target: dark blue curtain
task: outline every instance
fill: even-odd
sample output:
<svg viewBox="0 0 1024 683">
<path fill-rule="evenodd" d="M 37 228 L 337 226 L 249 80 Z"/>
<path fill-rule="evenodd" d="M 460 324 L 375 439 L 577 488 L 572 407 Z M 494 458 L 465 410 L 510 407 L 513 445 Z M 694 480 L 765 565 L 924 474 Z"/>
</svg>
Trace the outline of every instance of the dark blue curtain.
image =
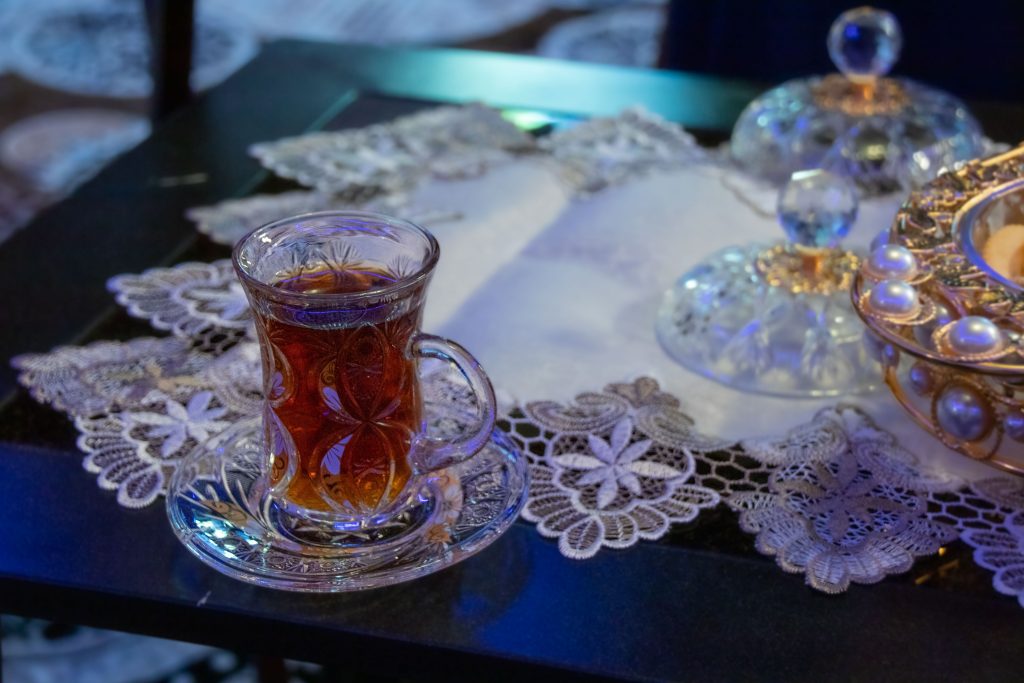
<svg viewBox="0 0 1024 683">
<path fill-rule="evenodd" d="M 857 6 L 856 1 L 812 0 L 670 0 L 668 26 L 662 42 L 661 67 L 735 77 L 771 84 L 794 77 L 834 71 L 824 43 L 831 23 L 844 10 Z M 900 22 L 904 35 L 903 51 L 893 73 L 951 90 L 964 98 L 1024 101 L 1024 0 L 895 0 L 872 3 L 893 13 Z"/>
</svg>

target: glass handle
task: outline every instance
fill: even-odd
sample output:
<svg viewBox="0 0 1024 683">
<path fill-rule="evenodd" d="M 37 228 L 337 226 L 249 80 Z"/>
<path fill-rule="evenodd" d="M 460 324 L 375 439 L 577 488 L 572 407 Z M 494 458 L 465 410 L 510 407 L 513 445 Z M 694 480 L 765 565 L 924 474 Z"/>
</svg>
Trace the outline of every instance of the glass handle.
<svg viewBox="0 0 1024 683">
<path fill-rule="evenodd" d="M 494 427 L 496 412 L 496 400 L 491 382 L 476 359 L 464 348 L 451 340 L 428 334 L 418 334 L 413 343 L 414 353 L 422 357 L 441 360 L 455 366 L 467 381 L 477 400 L 478 408 L 478 425 L 469 433 L 457 441 L 432 439 L 421 433 L 416 437 L 412 450 L 412 461 L 417 470 L 424 472 L 439 470 L 461 462 L 476 454 L 489 440 Z"/>
</svg>

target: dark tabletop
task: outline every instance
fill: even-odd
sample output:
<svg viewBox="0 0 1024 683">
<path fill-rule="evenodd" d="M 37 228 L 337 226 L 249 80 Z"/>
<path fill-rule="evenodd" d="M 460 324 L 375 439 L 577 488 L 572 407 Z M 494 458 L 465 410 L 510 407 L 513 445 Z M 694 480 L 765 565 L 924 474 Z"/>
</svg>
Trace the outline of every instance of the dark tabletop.
<svg viewBox="0 0 1024 683">
<path fill-rule="evenodd" d="M 518 523 L 491 548 L 457 566 L 409 584 L 349 595 L 296 595 L 248 586 L 223 577 L 188 555 L 168 528 L 162 505 L 127 511 L 83 470 L 67 418 L 35 403 L 15 386 L 11 355 L 103 338 L 125 338 L 153 332 L 117 309 L 104 284 L 113 275 L 181 261 L 224 257 L 227 251 L 199 236 L 182 215 L 186 208 L 279 187 L 245 152 L 249 144 L 312 130 L 367 125 L 437 102 L 480 100 L 496 106 L 538 110 L 575 117 L 609 114 L 636 103 L 696 130 L 708 141 L 721 140 L 756 86 L 699 77 L 447 50 L 400 50 L 283 41 L 269 46 L 243 71 L 158 127 L 155 134 L 0 248 L 0 611 L 206 643 L 424 680 L 494 680 L 557 672 L 560 680 L 592 676 L 636 680 L 1019 680 L 1024 670 L 1024 613 L 1014 599 L 994 593 L 990 574 L 972 564 L 969 549 L 956 541 L 942 558 L 923 558 L 910 574 L 836 596 L 819 595 L 754 552 L 751 538 L 738 531 L 733 513 L 721 508 L 701 515 L 696 524 L 675 529 L 665 541 L 605 552 L 586 562 L 569 560 L 525 523 Z M 1024 131 L 1020 107 L 976 105 L 990 135 L 1016 142 Z"/>
</svg>

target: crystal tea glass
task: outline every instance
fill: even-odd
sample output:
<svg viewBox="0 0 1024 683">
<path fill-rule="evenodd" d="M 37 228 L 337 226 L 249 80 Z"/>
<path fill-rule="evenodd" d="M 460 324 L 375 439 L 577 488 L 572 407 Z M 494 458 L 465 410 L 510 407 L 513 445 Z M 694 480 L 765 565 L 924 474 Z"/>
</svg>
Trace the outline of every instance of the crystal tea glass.
<svg viewBox="0 0 1024 683">
<path fill-rule="evenodd" d="M 494 426 L 495 402 L 492 386 L 476 360 L 458 344 L 420 331 L 426 289 L 439 257 L 439 243 L 428 231 L 406 221 L 374 213 L 338 211 L 306 214 L 273 222 L 250 233 L 234 248 L 233 263 L 253 310 L 262 357 L 264 394 L 263 429 L 265 454 L 260 506 L 269 520 L 288 520 L 273 526 L 295 530 L 297 521 L 339 531 L 384 529 L 415 503 L 427 475 L 467 459 L 487 444 Z M 455 440 L 440 440 L 427 436 L 420 385 L 419 359 L 436 358 L 456 366 L 476 396 L 476 422 Z"/>
</svg>

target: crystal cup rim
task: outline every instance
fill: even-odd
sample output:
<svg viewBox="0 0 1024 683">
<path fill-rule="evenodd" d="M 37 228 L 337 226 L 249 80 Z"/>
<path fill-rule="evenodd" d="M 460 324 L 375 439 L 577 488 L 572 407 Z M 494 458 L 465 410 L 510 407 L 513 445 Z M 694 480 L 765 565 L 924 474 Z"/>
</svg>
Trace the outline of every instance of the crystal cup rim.
<svg viewBox="0 0 1024 683">
<path fill-rule="evenodd" d="M 440 246 L 435 236 L 428 230 L 411 221 L 377 212 L 353 210 L 326 210 L 298 214 L 279 219 L 257 227 L 238 240 L 232 250 L 231 261 L 235 272 L 242 284 L 266 297 L 276 300 L 327 303 L 341 303 L 392 298 L 422 283 L 430 277 L 439 259 Z M 422 265 L 413 273 L 400 279 L 393 283 L 356 292 L 330 293 L 291 292 L 274 286 L 246 272 L 240 261 L 243 248 L 259 235 L 268 231 L 302 221 L 331 217 L 346 219 L 363 219 L 406 230 L 424 239 L 427 243 L 426 254 Z"/>
</svg>

